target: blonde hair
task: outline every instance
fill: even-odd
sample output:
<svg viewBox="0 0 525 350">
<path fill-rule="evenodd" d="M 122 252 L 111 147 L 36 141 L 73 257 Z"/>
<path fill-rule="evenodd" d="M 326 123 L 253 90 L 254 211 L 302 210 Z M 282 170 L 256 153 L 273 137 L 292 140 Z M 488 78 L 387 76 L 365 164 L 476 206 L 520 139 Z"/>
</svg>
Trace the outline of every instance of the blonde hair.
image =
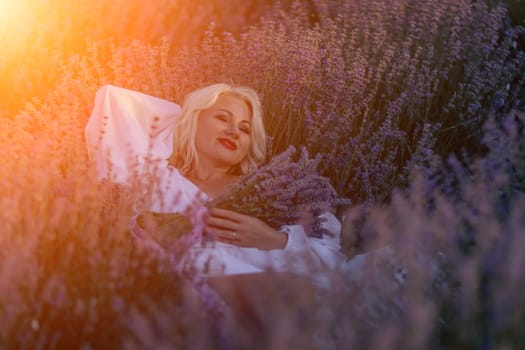
<svg viewBox="0 0 525 350">
<path fill-rule="evenodd" d="M 170 163 L 180 170 L 182 175 L 187 175 L 194 169 L 198 162 L 198 157 L 195 144 L 195 138 L 197 131 L 197 123 L 200 112 L 213 106 L 221 95 L 229 95 L 238 97 L 247 104 L 251 112 L 251 130 L 250 134 L 251 140 L 247 156 L 231 171 L 237 173 L 246 174 L 252 171 L 264 161 L 266 156 L 266 135 L 262 118 L 262 111 L 260 101 L 258 95 L 252 88 L 241 86 L 234 86 L 223 83 L 218 83 L 194 91 L 187 95 L 184 100 L 182 109 L 175 124 L 174 135 L 173 153 L 170 158 Z"/>
</svg>

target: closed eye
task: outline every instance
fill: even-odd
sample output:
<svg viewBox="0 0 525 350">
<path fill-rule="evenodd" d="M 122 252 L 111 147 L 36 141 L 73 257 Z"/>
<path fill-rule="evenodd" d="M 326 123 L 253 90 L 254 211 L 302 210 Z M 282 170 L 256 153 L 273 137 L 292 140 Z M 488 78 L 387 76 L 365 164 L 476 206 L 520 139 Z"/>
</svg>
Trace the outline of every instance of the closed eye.
<svg viewBox="0 0 525 350">
<path fill-rule="evenodd" d="M 219 114 L 215 116 L 217 117 L 216 118 L 222 121 L 228 121 L 228 116 L 224 114 Z"/>
</svg>

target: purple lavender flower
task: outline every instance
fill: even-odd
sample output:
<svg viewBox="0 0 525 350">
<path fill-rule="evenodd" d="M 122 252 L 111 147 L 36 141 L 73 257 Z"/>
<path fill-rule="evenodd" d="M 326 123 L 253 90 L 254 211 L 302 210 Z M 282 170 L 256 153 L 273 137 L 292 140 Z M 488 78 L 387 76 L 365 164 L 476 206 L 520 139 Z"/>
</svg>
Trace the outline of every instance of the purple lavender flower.
<svg viewBox="0 0 525 350">
<path fill-rule="evenodd" d="M 351 204 L 348 200 L 339 197 L 327 178 L 317 175 L 317 168 L 320 158 L 309 159 L 306 149 L 302 148 L 298 156 L 295 147 L 290 146 L 286 151 L 275 157 L 271 161 L 255 171 L 243 177 L 240 181 L 229 188 L 226 193 L 215 199 L 207 205 L 211 207 L 217 207 L 232 210 L 245 214 L 255 216 L 276 228 L 286 225 L 308 222 L 305 229 L 309 235 L 318 237 L 322 235 L 320 218 L 317 217 L 322 213 L 328 211 L 334 211 L 338 206 Z"/>
</svg>

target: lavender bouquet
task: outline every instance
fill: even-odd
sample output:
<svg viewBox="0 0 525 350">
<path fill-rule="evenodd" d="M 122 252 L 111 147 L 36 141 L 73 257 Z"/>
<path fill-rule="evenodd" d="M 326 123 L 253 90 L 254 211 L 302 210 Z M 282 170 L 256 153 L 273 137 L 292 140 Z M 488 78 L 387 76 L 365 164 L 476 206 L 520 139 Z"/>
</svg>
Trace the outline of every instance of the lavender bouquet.
<svg viewBox="0 0 525 350">
<path fill-rule="evenodd" d="M 351 204 L 349 200 L 340 198 L 328 179 L 317 174 L 320 157 L 310 158 L 305 148 L 301 148 L 300 153 L 291 145 L 287 150 L 275 157 L 269 162 L 253 172 L 243 177 L 239 181 L 228 188 L 224 194 L 214 199 L 207 204 L 208 207 L 216 207 L 234 211 L 259 218 L 271 226 L 277 228 L 286 225 L 299 223 L 303 225 L 307 234 L 314 237 L 320 237 L 323 233 L 320 214 L 327 211 L 332 211 L 339 206 Z"/>
</svg>

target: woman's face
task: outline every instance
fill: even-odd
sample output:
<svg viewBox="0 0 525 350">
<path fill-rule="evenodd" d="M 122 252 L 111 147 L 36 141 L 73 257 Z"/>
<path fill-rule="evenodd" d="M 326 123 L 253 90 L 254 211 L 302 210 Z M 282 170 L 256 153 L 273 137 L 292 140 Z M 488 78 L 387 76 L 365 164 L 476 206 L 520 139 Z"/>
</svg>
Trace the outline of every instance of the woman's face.
<svg viewBox="0 0 525 350">
<path fill-rule="evenodd" d="M 198 118 L 195 144 L 200 162 L 205 162 L 211 166 L 229 169 L 237 165 L 247 156 L 251 143 L 251 114 L 248 105 L 238 97 L 233 95 L 221 95 L 213 106 L 201 112 Z"/>
</svg>

